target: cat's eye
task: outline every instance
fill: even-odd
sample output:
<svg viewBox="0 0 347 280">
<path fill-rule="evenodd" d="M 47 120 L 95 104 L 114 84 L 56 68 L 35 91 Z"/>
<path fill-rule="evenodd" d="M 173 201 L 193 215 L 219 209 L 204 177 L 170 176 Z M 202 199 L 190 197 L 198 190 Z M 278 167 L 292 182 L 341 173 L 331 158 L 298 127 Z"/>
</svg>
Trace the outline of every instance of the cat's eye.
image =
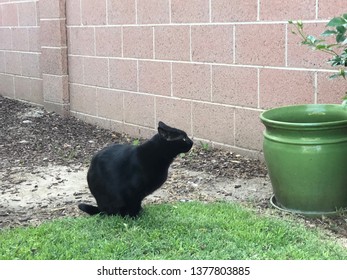
<svg viewBox="0 0 347 280">
<path fill-rule="evenodd" d="M 187 137 L 184 137 L 181 139 L 185 142 L 188 140 Z"/>
</svg>

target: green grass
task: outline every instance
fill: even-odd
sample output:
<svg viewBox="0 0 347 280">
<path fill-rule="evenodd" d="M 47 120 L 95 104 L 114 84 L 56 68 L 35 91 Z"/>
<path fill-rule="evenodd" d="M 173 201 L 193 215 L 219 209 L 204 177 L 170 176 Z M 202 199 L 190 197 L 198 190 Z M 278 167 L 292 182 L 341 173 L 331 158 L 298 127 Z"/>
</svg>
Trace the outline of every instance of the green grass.
<svg viewBox="0 0 347 280">
<path fill-rule="evenodd" d="M 37 227 L 8 229 L 0 231 L 0 259 L 142 259 L 282 259 L 347 259 L 347 252 L 343 247 L 326 238 L 322 232 L 308 229 L 291 221 L 286 221 L 271 217 L 261 216 L 252 211 L 236 205 L 222 202 L 207 204 L 194 202 L 188 203 L 167 204 L 146 206 L 144 213 L 141 217 L 135 220 L 116 217 L 86 217 L 61 219 L 45 223 Z"/>
</svg>

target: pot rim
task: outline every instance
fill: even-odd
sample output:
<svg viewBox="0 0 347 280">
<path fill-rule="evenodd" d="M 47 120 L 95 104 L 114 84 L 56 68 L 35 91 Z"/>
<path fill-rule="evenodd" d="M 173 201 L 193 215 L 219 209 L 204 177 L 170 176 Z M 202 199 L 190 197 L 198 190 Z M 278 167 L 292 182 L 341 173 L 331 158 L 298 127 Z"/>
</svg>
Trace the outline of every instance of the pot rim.
<svg viewBox="0 0 347 280">
<path fill-rule="evenodd" d="M 347 106 L 343 104 L 305 104 L 284 106 L 272 108 L 265 111 L 260 114 L 260 118 L 264 125 L 268 125 L 277 127 L 280 126 L 284 126 L 287 128 L 319 128 L 323 129 L 334 126 L 347 125 Z M 294 110 L 295 109 L 301 109 L 303 112 L 305 108 L 309 111 L 315 109 L 320 109 L 321 113 L 323 113 L 323 109 L 334 108 L 346 115 L 346 118 L 341 120 L 322 122 L 295 122 L 275 120 L 268 118 L 266 115 L 270 114 L 276 111 L 286 110 L 290 109 Z M 324 123 L 324 128 L 322 126 Z M 319 114 L 319 111 L 316 112 Z M 314 112 L 311 113 L 314 114 Z"/>
</svg>

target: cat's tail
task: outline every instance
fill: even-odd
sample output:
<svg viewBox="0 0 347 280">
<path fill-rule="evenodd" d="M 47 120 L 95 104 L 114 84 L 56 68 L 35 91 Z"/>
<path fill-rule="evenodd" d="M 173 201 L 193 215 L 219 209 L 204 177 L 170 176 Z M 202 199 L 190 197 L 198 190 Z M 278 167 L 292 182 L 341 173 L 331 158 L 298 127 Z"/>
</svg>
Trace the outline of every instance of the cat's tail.
<svg viewBox="0 0 347 280">
<path fill-rule="evenodd" d="M 95 215 L 101 213 L 101 212 L 98 207 L 90 205 L 84 203 L 80 203 L 78 206 L 78 208 L 84 212 L 85 212 L 90 215 Z"/>
</svg>

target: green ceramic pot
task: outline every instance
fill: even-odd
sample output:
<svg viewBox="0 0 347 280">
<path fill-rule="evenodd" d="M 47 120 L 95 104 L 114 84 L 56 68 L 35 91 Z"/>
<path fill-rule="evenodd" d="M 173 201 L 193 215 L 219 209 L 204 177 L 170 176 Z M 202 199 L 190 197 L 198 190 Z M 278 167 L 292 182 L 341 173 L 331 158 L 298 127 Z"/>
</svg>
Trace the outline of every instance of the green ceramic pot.
<svg viewBox="0 0 347 280">
<path fill-rule="evenodd" d="M 273 189 L 274 196 L 271 200 L 272 204 L 278 208 L 292 212 L 308 215 L 328 215 L 335 214 L 347 208 L 347 105 L 328 105 L 312 104 L 308 105 L 289 106 L 272 109 L 262 113 L 260 117 L 265 126 L 263 148 L 264 155 Z"/>
</svg>

